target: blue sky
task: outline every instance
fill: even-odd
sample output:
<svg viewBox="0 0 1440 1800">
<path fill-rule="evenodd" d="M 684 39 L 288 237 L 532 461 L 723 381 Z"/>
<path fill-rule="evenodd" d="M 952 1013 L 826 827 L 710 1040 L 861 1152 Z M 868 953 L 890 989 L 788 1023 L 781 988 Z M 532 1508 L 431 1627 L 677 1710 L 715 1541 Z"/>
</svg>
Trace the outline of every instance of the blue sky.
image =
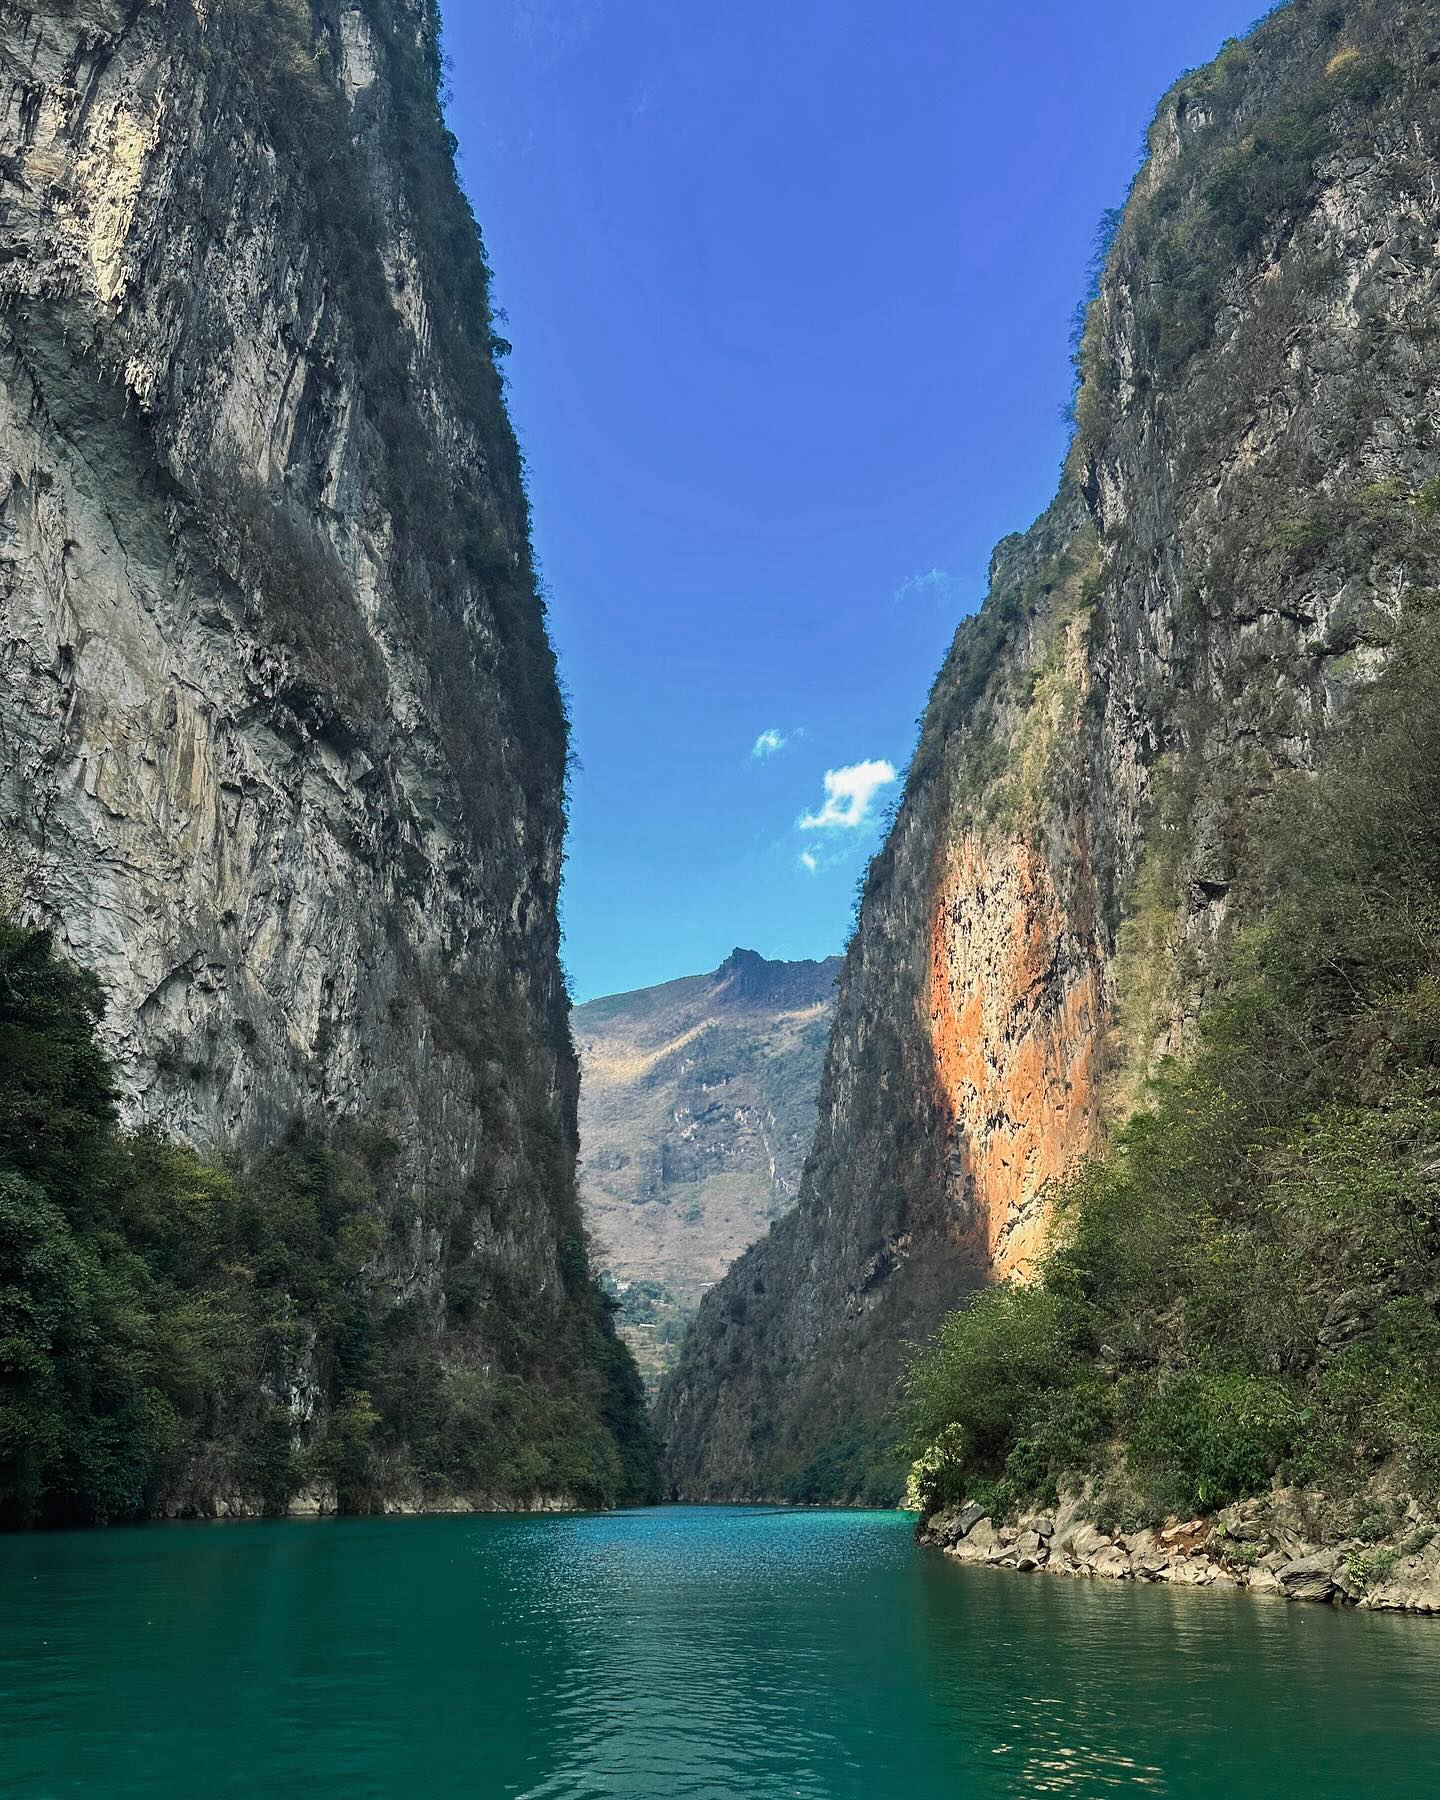
<svg viewBox="0 0 1440 1800">
<path fill-rule="evenodd" d="M 537 549 L 575 724 L 576 773 L 564 908 L 567 965 L 579 1000 L 712 968 L 738 943 L 775 957 L 823 956 L 844 946 L 856 887 L 914 742 L 916 718 L 958 620 L 980 603 L 993 542 L 1028 523 L 1050 498 L 1063 451 L 1069 327 L 1100 212 L 1125 194 L 1155 102 L 1174 77 L 1250 26 L 1257 0 L 1111 0 L 982 7 L 964 0 L 536 0 L 445 0 L 453 127 L 508 319 L 510 405 L 529 464 Z"/>
</svg>

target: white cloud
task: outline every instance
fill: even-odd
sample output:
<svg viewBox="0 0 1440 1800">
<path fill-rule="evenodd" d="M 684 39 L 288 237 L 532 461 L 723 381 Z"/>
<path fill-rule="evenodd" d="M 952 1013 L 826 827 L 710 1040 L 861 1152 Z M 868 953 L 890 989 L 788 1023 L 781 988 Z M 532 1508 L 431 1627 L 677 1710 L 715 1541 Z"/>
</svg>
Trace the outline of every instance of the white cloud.
<svg viewBox="0 0 1440 1800">
<path fill-rule="evenodd" d="M 897 771 L 888 760 L 878 759 L 865 761 L 839 769 L 826 771 L 824 775 L 825 802 L 818 812 L 803 815 L 798 821 L 799 829 L 806 830 L 856 829 L 870 820 L 872 802 L 879 791 L 897 780 Z"/>
<path fill-rule="evenodd" d="M 915 600 L 930 600 L 938 606 L 944 607 L 956 599 L 963 584 L 960 576 L 938 567 L 934 567 L 910 576 L 898 586 L 893 597 L 898 604 Z"/>
<path fill-rule="evenodd" d="M 811 851 L 807 850 L 800 853 L 798 859 L 799 863 L 812 875 L 818 872 L 820 866 L 818 857 Z"/>
<path fill-rule="evenodd" d="M 757 760 L 767 760 L 788 747 L 806 738 L 807 734 L 805 727 L 796 726 L 785 730 L 773 727 L 762 731 L 752 746 L 751 757 Z"/>
</svg>

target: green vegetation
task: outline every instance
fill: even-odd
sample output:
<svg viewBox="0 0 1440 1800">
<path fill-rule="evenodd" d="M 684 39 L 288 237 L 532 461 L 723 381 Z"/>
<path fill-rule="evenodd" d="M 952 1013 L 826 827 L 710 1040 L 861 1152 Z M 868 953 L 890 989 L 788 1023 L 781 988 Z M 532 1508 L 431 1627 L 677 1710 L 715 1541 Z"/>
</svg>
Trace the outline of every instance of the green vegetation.
<svg viewBox="0 0 1440 1800">
<path fill-rule="evenodd" d="M 617 1323 L 632 1326 L 655 1326 L 675 1304 L 675 1296 L 662 1282 L 644 1279 L 628 1281 L 622 1284 L 608 1273 L 602 1277 L 602 1286 L 615 1304 Z"/>
<path fill-rule="evenodd" d="M 1255 815 L 1215 972 L 1218 990 L 1193 1055 L 1152 1082 L 1149 1103 L 1117 1132 L 1110 1154 L 1082 1166 L 1058 1196 L 1056 1240 L 1033 1286 L 991 1288 L 951 1318 L 909 1371 L 914 1500 L 927 1507 L 973 1496 L 998 1509 L 1054 1499 L 1061 1484 L 1093 1479 L 1100 1512 L 1131 1522 L 1212 1507 L 1265 1489 L 1276 1476 L 1356 1492 L 1384 1465 L 1416 1493 L 1440 1492 L 1440 797 L 1440 618 L 1431 597 L 1413 592 L 1387 671 L 1357 702 L 1315 774 L 1284 777 Z"/>
<path fill-rule="evenodd" d="M 607 1271 L 601 1278 L 601 1286 L 612 1302 L 617 1327 L 652 1328 L 656 1341 L 666 1345 L 677 1345 L 682 1341 L 695 1310 L 693 1303 L 688 1304 L 663 1282 L 642 1279 L 620 1282 Z"/>
<path fill-rule="evenodd" d="M 1004 750 L 996 735 L 987 692 L 995 669 L 1038 613 L 1053 621 L 1051 644 L 1055 662 L 1043 701 L 1058 699 L 1068 707 L 1065 626 L 1087 611 L 1095 599 L 1096 545 L 1069 482 L 1029 534 L 1004 539 L 992 556 L 989 597 L 980 611 L 962 623 L 929 693 L 914 754 L 906 774 L 903 803 L 909 810 L 932 799 L 954 825 L 971 821 L 983 796 L 989 795 L 996 810 L 1016 811 L 1034 796 L 1019 791 L 1007 772 Z M 871 862 L 860 890 L 860 900 L 886 880 L 893 850 L 888 839 Z M 963 763 L 945 754 L 954 734 L 963 729 L 967 735 Z M 1049 758 L 1042 754 L 1029 774 L 1033 786 L 1044 782 Z M 1035 699 L 1033 683 L 1024 701 Z"/>
<path fill-rule="evenodd" d="M 796 1505 L 826 1505 L 841 1504 L 891 1508 L 904 1487 L 906 1466 L 903 1447 L 893 1426 L 856 1421 L 832 1438 L 803 1466 L 785 1478 L 781 1486 L 781 1499 Z"/>
<path fill-rule="evenodd" d="M 298 1128 L 246 1168 L 211 1164 L 149 1133 L 127 1134 L 117 1126 L 114 1081 L 94 1036 L 102 1008 L 98 985 L 56 956 L 45 933 L 0 922 L 0 1525 L 106 1521 L 222 1496 L 277 1511 L 305 1486 L 332 1484 L 341 1510 L 367 1510 L 390 1492 L 457 1492 L 518 1498 L 562 1492 L 590 1505 L 653 1497 L 657 1478 L 635 1370 L 589 1277 L 583 1241 L 562 1244 L 563 1300 L 546 1314 L 498 1267 L 475 1260 L 454 1270 L 447 1290 L 462 1342 L 467 1319 L 484 1354 L 459 1367 L 452 1337 L 444 1361 L 433 1329 L 413 1304 L 389 1304 L 374 1273 L 389 1247 L 378 1199 L 394 1146 L 361 1134 L 328 1144 Z"/>
<path fill-rule="evenodd" d="M 621 1281 L 608 1271 L 602 1271 L 599 1282 L 613 1313 L 616 1332 L 630 1352 L 641 1379 L 646 1405 L 652 1405 L 696 1312 L 694 1302 L 686 1302 L 662 1282 L 648 1280 Z"/>
<path fill-rule="evenodd" d="M 999 826 L 1008 833 L 1035 841 L 1047 815 L 1063 808 L 1066 785 L 1073 777 L 1073 746 L 1080 721 L 1086 644 L 1098 580 L 1099 558 L 1093 532 L 1082 530 L 1046 573 L 1057 585 L 1042 596 L 1048 609 L 1043 628 L 1048 638 L 1042 657 L 1026 676 L 1022 700 L 1023 708 L 1000 771 L 981 800 L 985 823 Z M 960 797 L 952 790 L 952 806 Z"/>
</svg>

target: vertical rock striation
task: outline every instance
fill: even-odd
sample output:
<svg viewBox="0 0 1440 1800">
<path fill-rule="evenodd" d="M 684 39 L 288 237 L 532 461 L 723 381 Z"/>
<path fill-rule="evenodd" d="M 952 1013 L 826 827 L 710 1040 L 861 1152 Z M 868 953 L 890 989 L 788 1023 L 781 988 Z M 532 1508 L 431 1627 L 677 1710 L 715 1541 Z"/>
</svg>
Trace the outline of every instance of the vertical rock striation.
<svg viewBox="0 0 1440 1800">
<path fill-rule="evenodd" d="M 557 944 L 567 728 L 530 556 L 520 457 L 503 408 L 481 250 L 438 107 L 438 13 L 432 0 L 61 0 L 0 9 L 0 815 L 30 908 L 106 987 L 108 1037 L 128 1118 L 208 1147 L 260 1148 L 298 1118 L 384 1147 L 387 1230 L 374 1271 L 383 1306 L 407 1305 L 439 1361 L 534 1376 L 535 1355 L 509 1352 L 517 1316 L 530 1328 L 592 1304 L 574 1190 L 576 1074 Z M 601 1401 L 574 1367 L 553 1379 L 595 1419 Z M 465 1320 L 450 1303 L 463 1276 Z"/>
<path fill-rule="evenodd" d="M 1207 954 L 1245 850 L 1249 806 L 1280 769 L 1309 763 L 1320 728 L 1379 664 L 1408 592 L 1436 585 L 1432 535 L 1440 466 L 1440 260 L 1433 201 L 1440 174 L 1440 49 L 1424 6 L 1296 0 L 1168 94 L 1149 133 L 1149 156 L 1116 227 L 1081 349 L 1078 430 L 1056 503 L 1028 533 L 1000 545 L 983 611 L 962 625 L 928 703 L 900 814 L 871 871 L 842 974 L 815 1141 L 796 1210 L 708 1296 L 663 1403 L 671 1483 L 682 1496 L 882 1497 L 897 1490 L 887 1422 L 904 1356 L 977 1283 L 1025 1272 L 1046 1234 L 1049 1186 L 1131 1101 L 1157 1057 L 1182 1046 L 1205 995 Z"/>
</svg>

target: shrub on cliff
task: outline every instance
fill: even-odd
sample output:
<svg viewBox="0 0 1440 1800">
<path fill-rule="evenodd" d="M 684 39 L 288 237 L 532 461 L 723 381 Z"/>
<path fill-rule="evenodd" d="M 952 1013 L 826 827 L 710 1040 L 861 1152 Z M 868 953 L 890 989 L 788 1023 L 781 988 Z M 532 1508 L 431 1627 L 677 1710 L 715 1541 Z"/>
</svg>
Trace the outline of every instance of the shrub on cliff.
<svg viewBox="0 0 1440 1800">
<path fill-rule="evenodd" d="M 127 1134 L 118 1127 L 113 1078 L 94 1037 L 102 1009 L 98 985 L 56 955 L 47 933 L 0 922 L 0 1525 L 97 1522 L 140 1515 L 167 1499 L 204 1504 L 215 1493 L 277 1511 L 308 1481 L 329 1480 L 343 1508 L 366 1509 L 401 1477 L 407 1487 L 515 1496 L 562 1493 L 594 1506 L 654 1497 L 655 1467 L 637 1371 L 613 1333 L 581 1252 L 570 1257 L 565 1298 L 542 1335 L 504 1350 L 503 1316 L 527 1317 L 534 1307 L 480 1270 L 475 1300 L 502 1366 L 467 1372 L 439 1367 L 425 1319 L 373 1292 L 370 1275 L 383 1232 L 371 1203 L 386 1147 L 364 1139 L 329 1144 L 299 1129 L 244 1169 L 213 1165 L 150 1133 Z"/>
<path fill-rule="evenodd" d="M 1378 145 L 1434 132 L 1440 89 L 1432 59 L 1414 52 L 1426 39 L 1424 8 L 1413 0 L 1352 0 L 1344 6 L 1292 0 L 1275 8 L 1249 39 L 1229 42 L 1211 65 L 1182 77 L 1161 112 L 1167 154 L 1130 213 L 1122 253 L 1137 273 L 1134 294 L 1139 341 L 1144 351 L 1138 380 L 1170 382 L 1211 344 L 1226 313 L 1225 294 L 1238 269 L 1253 270 L 1284 242 L 1336 157 L 1372 157 Z M 1084 318 L 1074 349 L 1080 383 L 1074 404 L 1083 443 L 1101 442 L 1117 396 L 1105 373 L 1103 307 Z"/>
<path fill-rule="evenodd" d="M 1213 1506 L 1265 1487 L 1276 1474 L 1344 1487 L 1391 1463 L 1417 1491 L 1440 1484 L 1440 781 L 1440 621 L 1423 595 L 1415 597 L 1386 674 L 1361 699 L 1315 774 L 1285 778 L 1260 812 L 1218 967 L 1221 992 L 1189 1061 L 1163 1071 L 1146 1106 L 1117 1133 L 1109 1154 L 1077 1169 L 1058 1197 L 1056 1240 L 1033 1286 L 992 1288 L 951 1318 L 909 1373 L 911 1438 L 927 1465 L 916 1473 L 920 1501 L 930 1507 L 971 1494 L 999 1507 L 1052 1498 L 1065 1479 L 1110 1472 L 1140 1511 L 1155 1515 Z"/>
</svg>

